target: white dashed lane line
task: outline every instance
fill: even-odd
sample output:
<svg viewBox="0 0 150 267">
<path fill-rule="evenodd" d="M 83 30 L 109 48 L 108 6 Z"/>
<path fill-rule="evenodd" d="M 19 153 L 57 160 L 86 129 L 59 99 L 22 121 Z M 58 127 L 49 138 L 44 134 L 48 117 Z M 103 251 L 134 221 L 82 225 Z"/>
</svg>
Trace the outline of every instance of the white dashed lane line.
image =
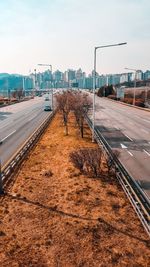
<svg viewBox="0 0 150 267">
<path fill-rule="evenodd" d="M 128 123 L 132 125 L 136 124 L 134 123 L 129 121 Z"/>
<path fill-rule="evenodd" d="M 127 149 L 128 155 L 129 153 L 131 157 L 132 156 L 133 158 L 133 154 L 129 151 Z"/>
<path fill-rule="evenodd" d="M 129 151 L 127 150 L 127 146 L 123 145 L 125 144 L 120 143 L 121 148 L 126 150 L 129 155 L 133 157 L 133 154 Z"/>
<path fill-rule="evenodd" d="M 117 126 L 113 126 L 118 130 L 119 130 L 121 129 Z"/>
<path fill-rule="evenodd" d="M 129 137 L 129 136 L 125 134 L 126 137 L 131 141 L 133 141 L 133 139 Z"/>
<path fill-rule="evenodd" d="M 36 115 L 32 117 L 28 120 L 28 122 L 34 119 L 37 115 Z"/>
<path fill-rule="evenodd" d="M 120 143 L 121 148 L 126 149 L 127 149 L 127 146 L 123 145 L 125 144 Z"/>
<path fill-rule="evenodd" d="M 15 130 L 1 140 L 1 142 L 2 142 L 8 138 L 10 136 L 16 132 L 16 130 Z"/>
<path fill-rule="evenodd" d="M 4 128 L 5 127 L 10 125 L 11 122 L 12 124 L 12 120 L 8 122 L 7 121 L 2 125 L 1 125 L 0 129 Z"/>
<path fill-rule="evenodd" d="M 145 150 L 143 150 L 149 157 L 150 155 L 150 153 Z"/>
<path fill-rule="evenodd" d="M 150 120 L 143 119 L 143 121 L 150 123 Z"/>
<path fill-rule="evenodd" d="M 146 130 L 144 129 L 143 129 L 140 130 L 148 134 L 150 133 Z"/>
</svg>

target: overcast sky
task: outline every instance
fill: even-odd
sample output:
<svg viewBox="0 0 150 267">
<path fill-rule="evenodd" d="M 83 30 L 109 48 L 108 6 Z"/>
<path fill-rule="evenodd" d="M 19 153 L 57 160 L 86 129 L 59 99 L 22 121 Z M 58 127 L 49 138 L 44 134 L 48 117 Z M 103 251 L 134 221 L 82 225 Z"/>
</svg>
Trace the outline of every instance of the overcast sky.
<svg viewBox="0 0 150 267">
<path fill-rule="evenodd" d="M 93 62 L 94 46 L 106 45 L 121 42 L 127 42 L 128 44 L 124 46 L 101 49 L 97 51 L 97 71 L 102 74 L 109 73 L 118 73 L 125 72 L 124 67 L 146 70 L 150 68 L 150 0 L 0 0 L 0 72 L 16 73 L 27 74 L 35 68 L 40 71 L 44 71 L 45 67 L 38 67 L 37 63 L 45 63 L 52 64 L 54 70 L 58 69 L 64 71 L 69 68 L 77 69 L 81 67 L 88 74 L 93 68 Z"/>
</svg>

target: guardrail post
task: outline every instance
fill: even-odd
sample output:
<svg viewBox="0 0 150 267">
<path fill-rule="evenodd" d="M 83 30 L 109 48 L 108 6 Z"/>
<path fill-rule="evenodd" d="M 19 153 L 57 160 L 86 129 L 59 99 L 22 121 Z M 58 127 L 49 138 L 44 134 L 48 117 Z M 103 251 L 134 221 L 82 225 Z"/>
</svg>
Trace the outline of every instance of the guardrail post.
<svg viewBox="0 0 150 267">
<path fill-rule="evenodd" d="M 1 170 L 1 159 L 0 161 L 0 195 L 2 195 L 4 193 L 3 190 L 2 175 Z"/>
</svg>

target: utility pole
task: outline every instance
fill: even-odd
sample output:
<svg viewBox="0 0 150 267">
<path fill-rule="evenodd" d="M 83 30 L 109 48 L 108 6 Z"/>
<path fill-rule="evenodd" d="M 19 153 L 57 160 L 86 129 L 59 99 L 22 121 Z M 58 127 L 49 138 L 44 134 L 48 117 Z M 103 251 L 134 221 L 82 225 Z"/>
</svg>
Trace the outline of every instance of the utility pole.
<svg viewBox="0 0 150 267">
<path fill-rule="evenodd" d="M 37 80 L 36 69 L 34 69 L 35 75 L 35 90 L 37 90 Z"/>
<path fill-rule="evenodd" d="M 126 68 L 124 69 L 130 70 L 135 72 L 134 82 L 134 86 L 133 99 L 133 105 L 135 105 L 135 100 L 136 90 L 136 86 L 137 74 L 139 70 L 137 69 Z"/>
<path fill-rule="evenodd" d="M 92 128 L 92 142 L 96 141 L 95 140 L 94 138 L 95 124 L 95 98 L 96 82 L 96 55 L 97 55 L 96 53 L 98 49 L 101 49 L 111 47 L 126 45 L 127 43 L 125 42 L 123 43 L 114 44 L 106 45 L 98 46 L 94 47 L 94 69 L 93 84 L 93 113 Z"/>
<path fill-rule="evenodd" d="M 150 100 L 148 91 L 149 93 L 150 91 L 150 82 L 148 82 L 146 83 L 145 96 L 145 103 L 147 106 L 147 103 L 149 107 L 150 104 Z"/>
</svg>

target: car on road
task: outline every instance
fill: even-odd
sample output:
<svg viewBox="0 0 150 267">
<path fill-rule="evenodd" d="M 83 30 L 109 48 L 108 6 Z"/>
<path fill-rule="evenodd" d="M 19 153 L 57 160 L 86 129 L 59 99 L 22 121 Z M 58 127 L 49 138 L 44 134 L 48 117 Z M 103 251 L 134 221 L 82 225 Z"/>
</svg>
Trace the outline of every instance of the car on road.
<svg viewBox="0 0 150 267">
<path fill-rule="evenodd" d="M 50 105 L 46 105 L 44 108 L 44 111 L 52 111 L 51 106 Z"/>
<path fill-rule="evenodd" d="M 49 97 L 47 95 L 45 98 L 45 101 L 49 101 Z"/>
</svg>

